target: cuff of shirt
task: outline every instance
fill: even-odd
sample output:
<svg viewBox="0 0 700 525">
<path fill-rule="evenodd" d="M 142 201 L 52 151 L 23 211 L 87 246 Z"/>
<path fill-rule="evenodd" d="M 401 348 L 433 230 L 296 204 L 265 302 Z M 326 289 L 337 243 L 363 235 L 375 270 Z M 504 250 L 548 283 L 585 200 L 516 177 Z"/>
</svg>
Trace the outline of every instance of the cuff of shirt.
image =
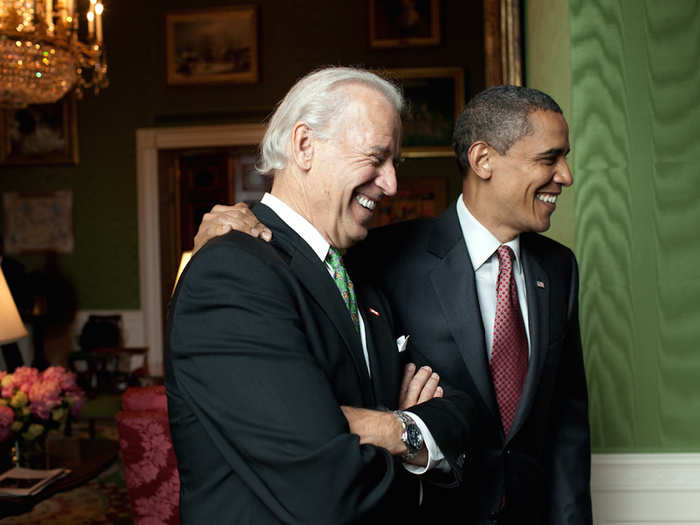
<svg viewBox="0 0 700 525">
<path fill-rule="evenodd" d="M 428 461 L 426 466 L 420 466 L 403 463 L 403 465 L 410 473 L 418 475 L 423 474 L 432 469 L 437 467 L 442 470 L 442 465 L 446 465 L 449 470 L 449 465 L 427 426 L 425 424 L 419 416 L 409 411 L 404 411 L 416 424 L 419 428 L 422 434 L 424 443 L 427 449 L 428 455 Z"/>
</svg>

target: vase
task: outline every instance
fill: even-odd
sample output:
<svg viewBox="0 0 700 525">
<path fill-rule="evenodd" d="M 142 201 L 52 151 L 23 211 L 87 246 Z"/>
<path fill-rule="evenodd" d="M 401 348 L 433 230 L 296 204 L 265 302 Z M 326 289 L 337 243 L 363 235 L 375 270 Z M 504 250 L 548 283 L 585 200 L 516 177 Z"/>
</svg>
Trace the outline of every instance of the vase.
<svg viewBox="0 0 700 525">
<path fill-rule="evenodd" d="M 46 447 L 46 431 L 40 436 L 31 440 L 27 440 L 20 437 L 15 440 L 12 449 L 12 460 L 15 467 L 19 467 L 35 469 L 48 469 Z"/>
</svg>

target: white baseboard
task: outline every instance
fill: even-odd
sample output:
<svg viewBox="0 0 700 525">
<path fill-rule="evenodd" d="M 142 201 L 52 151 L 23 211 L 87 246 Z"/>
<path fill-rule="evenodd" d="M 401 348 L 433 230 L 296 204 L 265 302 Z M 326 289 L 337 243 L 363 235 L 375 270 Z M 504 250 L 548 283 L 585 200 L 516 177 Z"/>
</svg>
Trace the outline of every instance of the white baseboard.
<svg viewBox="0 0 700 525">
<path fill-rule="evenodd" d="M 700 454 L 594 454 L 592 458 L 592 478 L 591 483 L 594 513 L 595 525 L 630 525 L 693 524 L 700 525 Z"/>
</svg>

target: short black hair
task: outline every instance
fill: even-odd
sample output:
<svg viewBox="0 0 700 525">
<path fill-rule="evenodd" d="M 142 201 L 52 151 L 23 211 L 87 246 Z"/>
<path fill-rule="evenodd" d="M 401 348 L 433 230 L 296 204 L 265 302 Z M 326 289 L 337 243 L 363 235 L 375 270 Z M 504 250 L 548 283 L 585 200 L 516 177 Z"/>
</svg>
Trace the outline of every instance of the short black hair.
<svg viewBox="0 0 700 525">
<path fill-rule="evenodd" d="M 550 96 L 536 89 L 511 85 L 502 85 L 489 88 L 479 93 L 470 100 L 458 118 L 454 128 L 453 143 L 460 171 L 465 175 L 469 167 L 468 151 L 472 144 L 479 140 L 483 140 L 500 153 L 505 154 L 513 144 L 533 131 L 528 118 L 530 113 L 540 110 L 562 113 L 561 108 Z"/>
</svg>

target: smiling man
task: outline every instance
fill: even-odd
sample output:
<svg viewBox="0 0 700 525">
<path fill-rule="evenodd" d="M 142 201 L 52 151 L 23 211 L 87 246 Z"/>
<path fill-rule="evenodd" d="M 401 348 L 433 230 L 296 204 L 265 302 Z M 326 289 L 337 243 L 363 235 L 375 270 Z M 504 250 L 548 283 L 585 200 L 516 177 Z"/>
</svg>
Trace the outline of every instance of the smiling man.
<svg viewBox="0 0 700 525">
<path fill-rule="evenodd" d="M 464 524 L 512 524 L 589 525 L 592 521 L 590 490 L 590 437 L 587 408 L 587 392 L 578 321 L 578 269 L 571 250 L 539 234 L 547 230 L 560 192 L 574 182 L 565 158 L 569 151 L 568 127 L 559 107 L 546 93 L 518 86 L 499 86 L 483 91 L 470 100 L 455 125 L 454 146 L 464 191 L 455 204 L 438 218 L 406 222 L 375 230 L 348 253 L 348 263 L 355 274 L 375 280 L 389 297 L 400 333 L 410 334 L 409 359 L 439 371 L 446 395 L 439 403 L 429 402 L 412 409 L 430 430 L 446 459 L 464 466 L 453 483 L 424 483 L 423 504 L 416 518 L 425 522 L 450 522 L 450 516 L 459 515 Z M 195 245 L 200 246 L 209 238 L 232 226 L 264 237 L 266 230 L 255 220 L 245 216 L 243 208 L 217 206 L 200 225 Z M 459 431 L 466 434 L 469 445 L 466 452 L 450 446 L 450 437 Z M 431 410 L 439 404 L 453 408 L 445 412 Z M 474 403 L 475 412 L 462 399 L 463 394 Z"/>
<path fill-rule="evenodd" d="M 394 225 L 371 233 L 368 240 L 354 249 L 349 263 L 373 272 L 395 310 L 399 328 L 412 335 L 411 359 L 439 370 L 447 402 L 452 401 L 451 386 L 472 397 L 479 409 L 460 486 L 453 489 L 426 484 L 423 505 L 426 516 L 438 516 L 461 509 L 465 524 L 588 524 L 592 523 L 590 493 L 590 439 L 587 406 L 587 393 L 578 322 L 578 270 L 571 250 L 539 234 L 547 230 L 561 190 L 574 182 L 565 158 L 569 151 L 568 127 L 559 107 L 548 95 L 525 87 L 497 86 L 480 93 L 470 101 L 456 123 L 453 144 L 463 180 L 463 194 L 442 217 Z M 418 411 L 439 444 L 455 427 L 456 421 Z M 369 253 L 374 257 L 371 268 L 363 262 Z M 441 446 L 446 457 L 451 454 L 447 446 Z"/>
<path fill-rule="evenodd" d="M 394 335 L 393 316 L 385 298 L 369 285 L 353 281 L 342 263 L 342 252 L 367 236 L 367 225 L 379 200 L 396 192 L 395 166 L 400 150 L 402 96 L 392 84 L 369 72 L 350 68 L 327 68 L 308 75 L 294 85 L 275 111 L 261 146 L 260 170 L 273 176 L 272 189 L 252 211 L 273 231 L 271 244 L 235 231 L 214 240 L 195 254 L 181 277 L 169 307 L 166 353 L 166 384 L 171 428 L 181 482 L 180 507 L 182 523 L 315 524 L 376 523 L 386 514 L 399 520 L 417 506 L 419 499 L 418 474 L 446 461 L 418 415 L 400 410 L 442 396 L 438 377 L 429 367 L 407 367 L 404 378 Z M 395 457 L 403 462 L 414 466 L 395 468 Z"/>
</svg>

